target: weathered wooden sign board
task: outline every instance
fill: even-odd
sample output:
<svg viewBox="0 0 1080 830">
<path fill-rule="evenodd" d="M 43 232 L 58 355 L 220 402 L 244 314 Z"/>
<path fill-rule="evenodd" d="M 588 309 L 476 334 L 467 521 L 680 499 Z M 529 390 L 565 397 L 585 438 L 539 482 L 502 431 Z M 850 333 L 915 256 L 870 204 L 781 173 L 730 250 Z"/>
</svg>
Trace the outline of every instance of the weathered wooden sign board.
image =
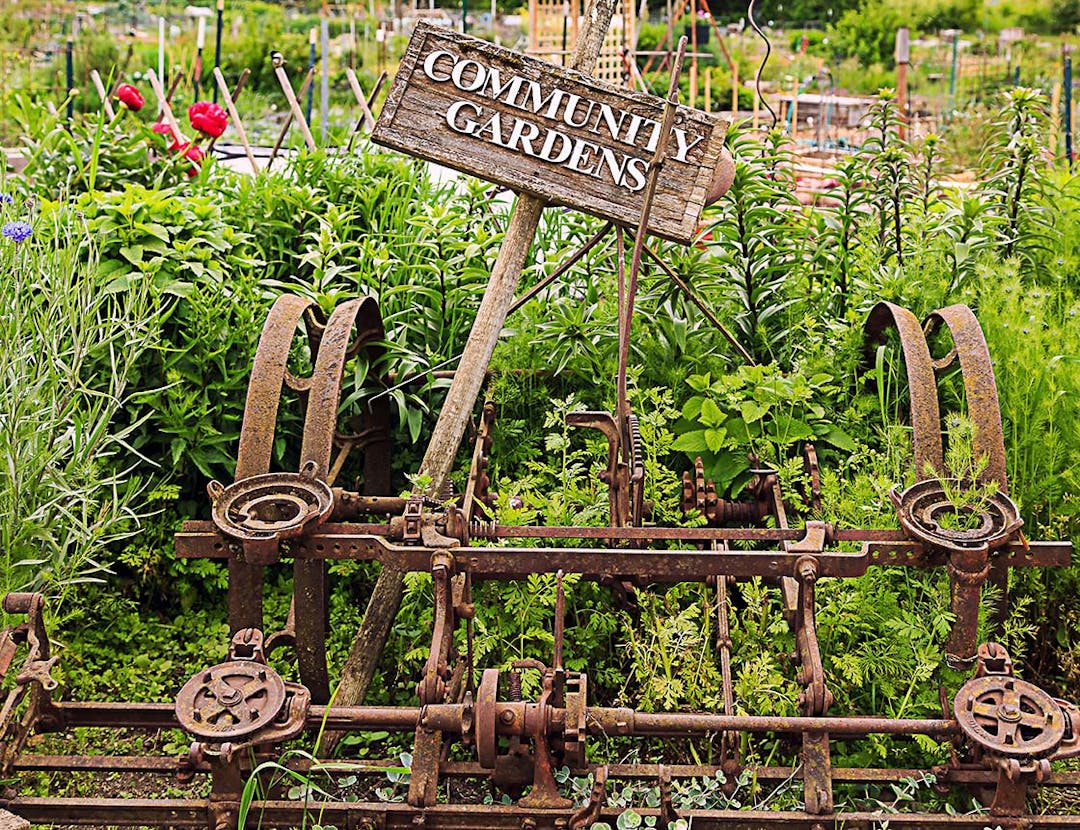
<svg viewBox="0 0 1080 830">
<path fill-rule="evenodd" d="M 565 206 L 628 225 L 638 224 L 648 168 L 660 138 L 664 102 L 661 98 L 622 90 L 585 75 L 455 32 L 421 23 L 413 35 L 372 136 L 375 142 Z M 721 153 L 726 124 L 717 118 L 686 107 L 679 107 L 651 210 L 648 229 L 652 233 L 684 244 L 692 241 Z"/>
</svg>

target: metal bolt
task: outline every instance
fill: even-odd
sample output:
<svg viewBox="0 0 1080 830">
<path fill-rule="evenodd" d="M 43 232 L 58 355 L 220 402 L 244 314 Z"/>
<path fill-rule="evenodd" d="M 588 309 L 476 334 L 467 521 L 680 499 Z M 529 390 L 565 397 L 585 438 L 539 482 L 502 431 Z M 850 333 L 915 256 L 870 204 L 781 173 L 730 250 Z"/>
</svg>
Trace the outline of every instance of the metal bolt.
<svg viewBox="0 0 1080 830">
<path fill-rule="evenodd" d="M 535 830 L 536 826 L 536 823 L 534 819 L 527 817 L 522 819 L 521 824 L 522 830 Z"/>
<path fill-rule="evenodd" d="M 500 718 L 504 724 L 511 724 L 514 720 L 514 714 L 512 710 L 507 709 L 500 714 Z"/>
</svg>

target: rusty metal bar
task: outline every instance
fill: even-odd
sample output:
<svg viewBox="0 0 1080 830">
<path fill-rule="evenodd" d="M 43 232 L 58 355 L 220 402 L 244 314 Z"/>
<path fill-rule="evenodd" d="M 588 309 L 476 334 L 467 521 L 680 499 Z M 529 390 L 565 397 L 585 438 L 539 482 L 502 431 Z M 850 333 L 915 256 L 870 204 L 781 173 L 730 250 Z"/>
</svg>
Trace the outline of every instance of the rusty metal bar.
<svg viewBox="0 0 1080 830">
<path fill-rule="evenodd" d="M 341 827 L 376 827 L 385 830 L 414 830 L 418 826 L 440 830 L 520 830 L 525 819 L 535 822 L 536 811 L 500 805 L 440 804 L 421 809 L 395 803 L 359 803 L 308 801 L 253 801 L 249 827 L 286 825 L 298 826 L 316 816 L 324 824 L 333 823 Z M 889 827 L 904 830 L 947 830 L 1011 825 L 1007 820 L 982 814 L 962 815 L 916 813 L 843 812 L 823 817 L 800 812 L 757 810 L 685 810 L 695 830 L 812 830 L 830 825 L 858 830 L 877 830 L 887 818 Z M 26 798 L 0 803 L 32 822 L 46 824 L 143 826 L 149 823 L 179 827 L 206 827 L 210 800 L 81 798 L 75 799 Z M 1023 827 L 1032 830 L 1075 830 L 1080 827 L 1080 816 L 1036 815 L 1022 817 Z M 603 808 L 599 818 L 613 825 L 622 809 Z M 567 820 L 574 810 L 546 811 L 548 821 Z M 634 807 L 641 816 L 657 816 L 658 809 Z"/>
</svg>

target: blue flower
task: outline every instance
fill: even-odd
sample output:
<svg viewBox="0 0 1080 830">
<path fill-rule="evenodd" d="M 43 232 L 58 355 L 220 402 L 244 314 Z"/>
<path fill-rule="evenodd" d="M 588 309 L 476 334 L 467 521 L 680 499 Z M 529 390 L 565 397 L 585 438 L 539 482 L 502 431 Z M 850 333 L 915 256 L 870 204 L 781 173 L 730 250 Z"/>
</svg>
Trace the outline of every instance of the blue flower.
<svg viewBox="0 0 1080 830">
<path fill-rule="evenodd" d="M 9 204 L 13 203 L 13 197 L 9 194 L 4 193 L 0 193 L 0 204 Z"/>
<path fill-rule="evenodd" d="M 17 242 L 21 242 L 28 238 L 32 235 L 33 229 L 28 223 L 19 221 L 5 223 L 0 230 L 3 236 L 7 237 Z"/>
</svg>

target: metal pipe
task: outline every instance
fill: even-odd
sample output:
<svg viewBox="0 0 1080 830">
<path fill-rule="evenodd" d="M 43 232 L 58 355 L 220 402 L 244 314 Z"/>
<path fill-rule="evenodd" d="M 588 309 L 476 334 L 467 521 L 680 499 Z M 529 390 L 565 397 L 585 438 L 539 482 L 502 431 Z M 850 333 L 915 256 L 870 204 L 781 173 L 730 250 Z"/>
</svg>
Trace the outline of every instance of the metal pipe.
<svg viewBox="0 0 1080 830">
<path fill-rule="evenodd" d="M 1072 123 L 1072 64 L 1071 57 L 1066 53 L 1064 61 L 1064 76 L 1063 80 L 1064 94 L 1064 131 L 1065 151 L 1068 168 L 1071 174 L 1073 167 L 1073 146 Z"/>
<path fill-rule="evenodd" d="M 217 0 L 216 16 L 215 50 L 214 67 L 215 71 L 219 71 L 221 60 L 223 18 L 224 0 Z M 219 89 L 216 83 L 213 90 L 213 102 L 217 103 L 218 99 Z M 258 172 L 254 168 L 252 172 Z"/>
</svg>

